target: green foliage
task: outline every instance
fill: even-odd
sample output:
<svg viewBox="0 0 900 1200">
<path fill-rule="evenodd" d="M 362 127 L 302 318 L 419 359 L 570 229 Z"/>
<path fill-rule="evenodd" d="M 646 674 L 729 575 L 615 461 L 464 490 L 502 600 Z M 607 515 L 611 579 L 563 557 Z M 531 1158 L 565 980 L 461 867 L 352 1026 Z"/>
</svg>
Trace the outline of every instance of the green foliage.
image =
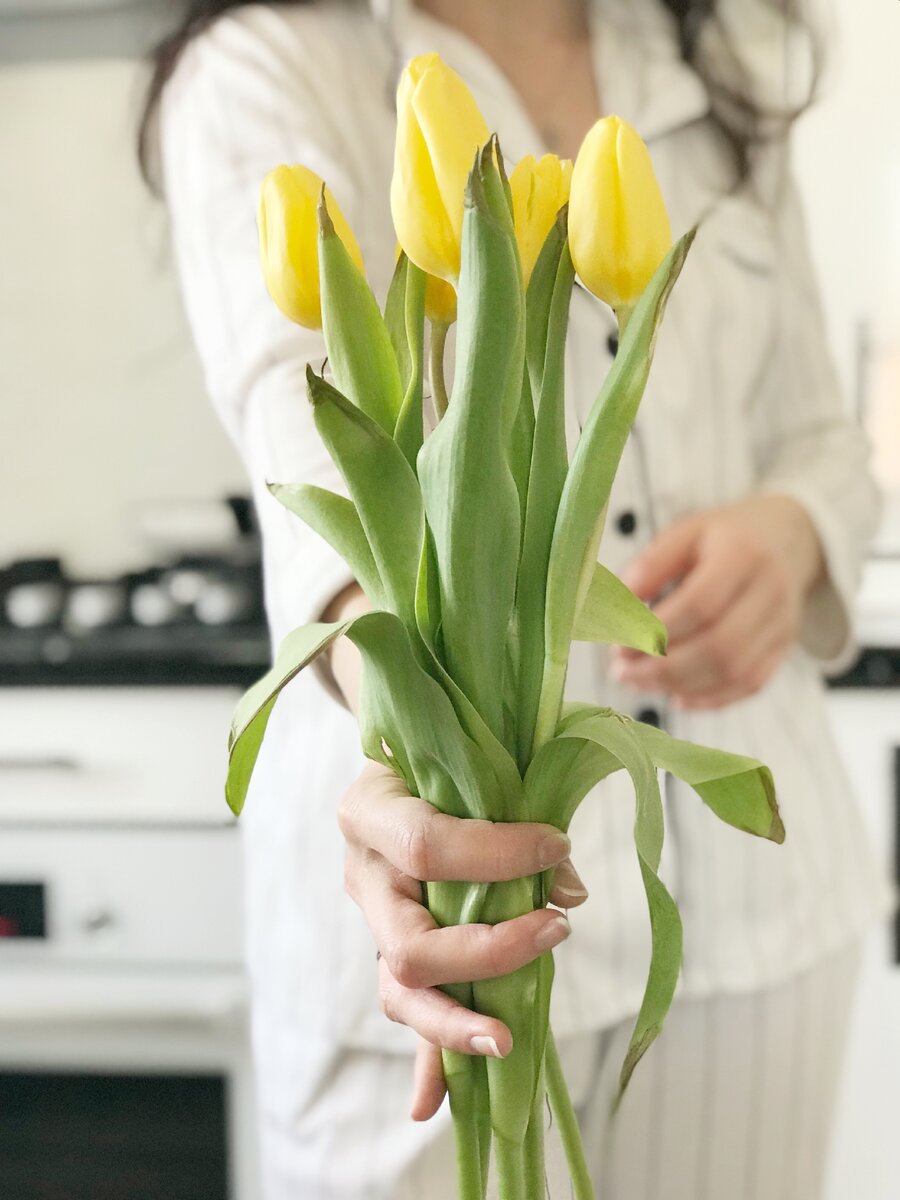
<svg viewBox="0 0 900 1200">
<path fill-rule="evenodd" d="M 319 253 L 323 331 L 332 371 L 338 389 L 390 435 L 393 431 L 404 400 L 400 372 L 389 332 L 372 291 L 336 232 L 323 202 L 319 208 Z"/>
<path fill-rule="evenodd" d="M 466 194 L 454 387 L 448 410 L 432 435 L 423 441 L 424 274 L 401 254 L 382 317 L 368 287 L 324 217 L 320 241 L 323 319 L 334 383 L 307 373 L 316 426 L 347 484 L 351 499 L 301 484 L 271 484 L 275 497 L 341 553 L 375 610 L 340 624 L 309 626 L 292 632 L 280 646 L 274 666 L 239 702 L 229 739 L 228 803 L 240 813 L 269 717 L 281 691 L 302 668 L 343 634 L 358 646 L 363 664 L 360 729 L 365 754 L 399 772 L 409 790 L 454 817 L 548 822 L 566 831 L 582 801 L 615 771 L 627 772 L 635 792 L 634 840 L 651 923 L 651 953 L 645 994 L 621 1073 L 621 1089 L 660 1030 L 672 1000 L 681 963 L 682 930 L 677 908 L 659 873 L 665 826 L 657 772 L 668 771 L 689 784 L 713 813 L 735 828 L 778 842 L 784 837 L 770 772 L 755 760 L 685 743 L 593 703 L 562 704 L 566 668 L 572 640 L 607 642 L 664 654 L 667 634 L 657 617 L 596 559 L 614 475 L 648 377 L 657 330 L 694 235 L 677 241 L 625 323 L 618 352 L 569 463 L 565 435 L 565 339 L 574 278 L 564 209 L 550 231 L 525 296 L 502 157 L 494 139 L 477 156 Z M 546 955 L 508 976 L 446 987 L 459 1002 L 501 1018 L 513 1031 L 514 1049 L 505 1060 L 443 1054 L 457 1141 L 461 1200 L 483 1200 L 492 1152 L 503 1200 L 530 1200 L 543 1192 L 543 1108 L 548 1096 L 569 1160 L 576 1200 L 594 1195 L 549 1028 L 553 957 Z M 425 898 L 438 925 L 505 921 L 546 903 L 552 871 L 531 878 L 491 884 L 426 883 Z"/>
</svg>

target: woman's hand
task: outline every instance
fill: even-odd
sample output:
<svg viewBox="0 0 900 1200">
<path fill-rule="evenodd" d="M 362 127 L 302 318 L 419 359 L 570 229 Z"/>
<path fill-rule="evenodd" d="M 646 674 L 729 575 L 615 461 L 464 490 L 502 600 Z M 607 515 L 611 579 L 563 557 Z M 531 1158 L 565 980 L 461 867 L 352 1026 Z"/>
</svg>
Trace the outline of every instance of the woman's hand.
<svg viewBox="0 0 900 1200">
<path fill-rule="evenodd" d="M 798 636 L 805 600 L 822 577 L 824 562 L 818 536 L 803 506 L 787 496 L 761 495 L 683 519 L 658 536 L 624 573 L 624 580 L 640 597 L 654 604 L 654 610 L 669 630 L 668 655 L 657 659 L 623 647 L 616 649 L 612 673 L 619 682 L 638 690 L 667 693 L 682 708 L 718 708 L 757 692 L 768 681 Z"/>
<path fill-rule="evenodd" d="M 394 771 L 370 762 L 342 799 L 338 819 L 347 843 L 345 888 L 364 913 L 379 950 L 381 1007 L 389 1018 L 412 1027 L 424 1039 L 418 1048 L 412 1116 L 418 1120 L 429 1119 L 441 1104 L 445 1090 L 440 1053 L 441 1046 L 467 1054 L 506 1056 L 513 1045 L 510 1031 L 501 1021 L 469 1011 L 438 989 L 441 984 L 490 978 L 512 972 L 563 941 L 571 930 L 560 912 L 544 908 L 494 926 L 483 924 L 439 928 L 423 904 L 421 881 L 501 881 L 530 875 L 557 866 L 550 902 L 566 909 L 581 904 L 588 895 L 568 859 L 569 840 L 550 825 L 461 820 L 437 812 L 426 800 L 411 797 Z"/>
</svg>

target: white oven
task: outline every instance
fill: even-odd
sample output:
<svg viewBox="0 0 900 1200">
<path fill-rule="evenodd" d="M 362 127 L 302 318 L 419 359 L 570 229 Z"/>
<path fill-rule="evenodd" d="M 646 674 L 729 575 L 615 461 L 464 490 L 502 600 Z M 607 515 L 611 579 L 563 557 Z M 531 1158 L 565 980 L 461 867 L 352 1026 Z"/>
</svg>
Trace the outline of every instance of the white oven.
<svg viewBox="0 0 900 1200">
<path fill-rule="evenodd" d="M 229 688 L 0 688 L 0 1197 L 29 1200 L 257 1200 L 253 1090 L 247 1031 L 247 995 L 241 963 L 242 919 L 239 835 L 222 799 L 225 734 L 237 692 Z"/>
</svg>

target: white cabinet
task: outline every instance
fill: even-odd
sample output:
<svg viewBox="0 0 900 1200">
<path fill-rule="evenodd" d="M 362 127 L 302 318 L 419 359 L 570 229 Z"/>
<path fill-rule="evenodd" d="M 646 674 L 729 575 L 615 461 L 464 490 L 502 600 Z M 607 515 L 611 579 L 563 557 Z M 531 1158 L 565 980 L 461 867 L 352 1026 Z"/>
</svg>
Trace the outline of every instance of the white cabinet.
<svg viewBox="0 0 900 1200">
<path fill-rule="evenodd" d="M 897 1165 L 897 1116 L 900 1111 L 900 966 L 896 961 L 892 927 L 874 932 L 868 939 L 854 1015 L 836 1124 L 827 1200 L 895 1200 L 900 1192 L 900 1172 Z M 900 690 L 865 689 L 832 691 L 829 705 L 834 728 L 873 842 L 887 866 L 894 862 L 900 801 Z"/>
</svg>

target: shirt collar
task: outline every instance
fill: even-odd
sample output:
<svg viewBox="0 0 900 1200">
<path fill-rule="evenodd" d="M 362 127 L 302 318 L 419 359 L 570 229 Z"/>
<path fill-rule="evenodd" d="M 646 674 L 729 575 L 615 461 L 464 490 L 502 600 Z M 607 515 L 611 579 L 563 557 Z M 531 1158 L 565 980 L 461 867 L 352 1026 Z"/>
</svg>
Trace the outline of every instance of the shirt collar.
<svg viewBox="0 0 900 1200">
<path fill-rule="evenodd" d="M 648 143 L 709 113 L 709 97 L 699 77 L 680 57 L 674 20 L 658 0 L 591 0 L 591 34 L 595 69 L 604 113 L 614 113 L 631 123 Z M 489 127 L 499 131 L 506 156 L 514 161 L 528 153 L 539 155 L 547 148 L 508 79 L 484 50 L 464 34 L 417 9 L 410 0 L 393 0 L 390 16 L 391 31 L 401 64 L 415 55 L 435 51 L 463 77 L 478 101 Z"/>
</svg>

